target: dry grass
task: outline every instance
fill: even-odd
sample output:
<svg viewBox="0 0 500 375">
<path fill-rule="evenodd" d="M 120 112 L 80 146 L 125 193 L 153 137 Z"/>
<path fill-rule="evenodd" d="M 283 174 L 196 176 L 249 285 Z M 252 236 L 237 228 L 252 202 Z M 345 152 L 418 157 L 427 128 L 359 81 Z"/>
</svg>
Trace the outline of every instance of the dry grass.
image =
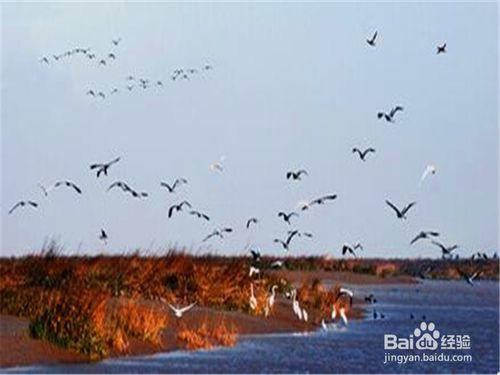
<svg viewBox="0 0 500 375">
<path fill-rule="evenodd" d="M 214 322 L 209 322 L 206 318 L 201 321 L 194 327 L 189 327 L 183 326 L 179 331 L 177 337 L 177 342 L 180 347 L 187 350 L 208 349 L 218 346 L 235 346 L 237 335 L 237 331 L 233 324 L 228 324 L 221 316 Z"/>
</svg>

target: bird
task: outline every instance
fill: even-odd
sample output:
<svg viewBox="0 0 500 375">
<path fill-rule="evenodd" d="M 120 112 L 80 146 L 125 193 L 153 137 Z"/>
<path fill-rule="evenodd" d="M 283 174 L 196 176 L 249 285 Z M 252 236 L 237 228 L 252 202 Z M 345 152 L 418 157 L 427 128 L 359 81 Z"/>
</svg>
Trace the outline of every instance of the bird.
<svg viewBox="0 0 500 375">
<path fill-rule="evenodd" d="M 251 309 L 254 310 L 257 308 L 257 300 L 254 294 L 253 284 L 252 283 L 250 284 L 251 292 L 249 300 L 249 304 Z"/>
<path fill-rule="evenodd" d="M 295 236 L 300 235 L 299 231 L 298 230 L 294 230 L 292 231 L 288 231 L 288 236 L 286 240 L 284 241 L 280 239 L 275 238 L 273 241 L 275 243 L 280 243 L 286 251 L 290 248 L 289 247 L 291 241 Z"/>
<path fill-rule="evenodd" d="M 392 203 L 388 200 L 385 200 L 386 204 L 390 207 L 396 212 L 397 218 L 402 219 L 407 219 L 406 215 L 411 208 L 416 204 L 416 202 L 412 202 L 410 203 L 401 210 L 399 209 Z"/>
<path fill-rule="evenodd" d="M 361 151 L 358 147 L 357 149 L 356 147 L 352 149 L 352 153 L 358 153 L 359 156 L 362 161 L 365 161 L 365 157 L 366 157 L 368 153 L 372 152 L 374 153 L 377 151 L 373 148 L 368 148 L 363 151 Z"/>
<path fill-rule="evenodd" d="M 302 310 L 302 317 L 305 322 L 308 322 L 308 314 L 306 310 L 305 309 L 304 307 Z"/>
<path fill-rule="evenodd" d="M 43 57 L 39 60 L 42 64 L 43 63 L 49 64 L 49 61 L 47 57 Z"/>
<path fill-rule="evenodd" d="M 457 271 L 464 279 L 469 285 L 473 286 L 473 280 L 479 276 L 483 272 L 478 270 L 474 272 L 470 275 L 461 270 L 457 267 L 456 269 Z"/>
<path fill-rule="evenodd" d="M 205 65 L 204 68 L 204 70 L 211 70 L 214 68 L 210 65 Z"/>
<path fill-rule="evenodd" d="M 119 39 L 114 39 L 113 38 L 112 43 L 116 46 L 120 43 L 121 39 L 122 38 L 117 38 Z"/>
<path fill-rule="evenodd" d="M 441 45 L 438 45 L 437 48 L 437 54 L 445 53 L 447 52 L 446 50 L 446 46 L 447 46 L 446 42 Z"/>
<path fill-rule="evenodd" d="M 432 266 L 423 266 L 419 269 L 418 274 L 418 276 L 423 280 L 427 279 L 429 275 L 429 272 L 433 270 L 434 267 Z"/>
<path fill-rule="evenodd" d="M 277 261 L 273 261 L 270 265 L 271 268 L 273 269 L 277 269 L 282 267 L 283 265 L 283 261 L 279 260 L 275 260 Z"/>
<path fill-rule="evenodd" d="M 366 41 L 370 46 L 375 47 L 376 44 L 375 41 L 377 37 L 378 33 L 378 31 L 374 31 L 376 32 L 374 33 L 371 39 L 367 39 Z"/>
<path fill-rule="evenodd" d="M 105 99 L 105 94 L 101 91 L 100 90 L 97 94 L 97 96 L 99 96 L 103 99 Z"/>
<path fill-rule="evenodd" d="M 299 319 L 300 320 L 302 320 L 302 310 L 300 307 L 300 305 L 296 298 L 297 291 L 295 290 L 297 289 L 293 289 L 291 293 L 292 299 L 292 307 L 293 311 L 295 314 Z"/>
<path fill-rule="evenodd" d="M 167 304 L 172 311 L 173 311 L 175 316 L 178 318 L 182 318 L 183 314 L 190 310 L 191 309 L 196 305 L 196 302 L 182 308 L 176 307 L 168 303 Z"/>
<path fill-rule="evenodd" d="M 175 189 L 179 186 L 183 184 L 187 184 L 188 183 L 187 179 L 183 178 L 177 178 L 172 185 L 169 185 L 169 184 L 165 182 L 161 182 L 160 185 L 163 187 L 167 188 L 168 192 L 171 193 L 175 193 Z"/>
<path fill-rule="evenodd" d="M 159 86 L 163 86 L 163 82 L 161 80 L 157 80 L 156 85 Z"/>
<path fill-rule="evenodd" d="M 29 200 L 23 200 L 18 202 L 8 211 L 8 213 L 9 215 L 13 213 L 18 207 L 30 206 L 37 209 L 38 205 L 36 202 Z"/>
<path fill-rule="evenodd" d="M 94 90 L 91 89 L 87 91 L 86 95 L 90 95 L 95 97 L 96 95 L 94 91 Z"/>
<path fill-rule="evenodd" d="M 248 219 L 246 223 L 246 227 L 247 229 L 249 228 L 251 224 L 258 224 L 258 219 L 254 217 L 253 217 L 249 219 Z"/>
<path fill-rule="evenodd" d="M 260 274 L 260 269 L 253 266 L 250 266 L 249 273 L 249 277 L 251 277 L 255 274 Z"/>
<path fill-rule="evenodd" d="M 178 204 L 175 204 L 171 206 L 170 207 L 168 210 L 168 218 L 171 218 L 173 214 L 173 212 L 177 212 L 182 211 L 182 209 L 184 205 L 190 208 L 192 208 L 192 206 L 188 201 L 184 200 Z"/>
<path fill-rule="evenodd" d="M 138 198 L 146 197 L 149 195 L 145 192 L 138 192 L 129 187 L 129 185 L 124 182 L 120 181 L 118 181 L 113 183 L 108 187 L 107 191 L 108 191 L 116 187 L 120 187 L 123 192 L 130 193 L 133 197 Z"/>
<path fill-rule="evenodd" d="M 487 260 L 488 258 L 487 254 L 483 252 L 477 252 L 472 255 L 471 259 L 474 260 L 477 258 L 481 260 Z"/>
<path fill-rule="evenodd" d="M 108 58 L 110 58 L 114 60 L 116 59 L 116 57 L 114 53 L 110 53 L 106 56 L 108 56 Z"/>
<path fill-rule="evenodd" d="M 378 316 L 378 314 L 376 310 L 374 308 L 372 314 L 374 320 L 376 320 Z"/>
<path fill-rule="evenodd" d="M 260 251 L 256 250 L 250 249 L 250 252 L 254 261 L 257 262 L 259 262 L 261 259 L 261 255 Z"/>
<path fill-rule="evenodd" d="M 375 295 L 371 294 L 369 295 L 364 297 L 364 301 L 370 303 L 374 304 L 374 303 L 378 302 L 377 301 L 374 296 Z"/>
<path fill-rule="evenodd" d="M 328 331 L 328 326 L 326 324 L 324 319 L 322 319 L 321 322 L 321 326 L 324 331 Z"/>
<path fill-rule="evenodd" d="M 64 186 L 69 187 L 75 190 L 78 194 L 82 194 L 82 191 L 77 185 L 70 181 L 59 181 L 54 184 L 54 188 L 56 188 L 60 186 Z"/>
<path fill-rule="evenodd" d="M 377 114 L 377 118 L 379 119 L 383 118 L 387 121 L 386 122 L 394 123 L 394 117 L 398 111 L 403 111 L 404 109 L 403 107 L 398 105 L 398 106 L 395 107 L 391 109 L 392 110 L 388 113 L 384 112 L 378 112 Z"/>
<path fill-rule="evenodd" d="M 291 212 L 287 214 L 288 213 L 282 212 L 281 211 L 278 213 L 278 217 L 282 217 L 284 221 L 290 225 L 291 223 L 290 221 L 291 217 L 295 216 L 299 216 L 299 214 L 295 212 Z"/>
<path fill-rule="evenodd" d="M 101 59 L 99 62 L 99 65 L 106 65 L 106 63 L 105 59 Z"/>
<path fill-rule="evenodd" d="M 225 156 L 221 156 L 219 159 L 219 161 L 213 162 L 214 163 L 210 164 L 209 169 L 212 171 L 216 171 L 223 172 L 224 170 L 222 163 L 225 159 Z"/>
<path fill-rule="evenodd" d="M 452 251 L 456 250 L 459 246 L 455 244 L 455 245 L 450 246 L 446 246 L 439 242 L 432 240 L 431 243 L 437 246 L 441 249 L 443 258 L 445 256 L 451 255 Z"/>
<path fill-rule="evenodd" d="M 204 238 L 203 241 L 204 242 L 215 236 L 217 236 L 221 239 L 225 238 L 224 237 L 224 233 L 230 233 L 234 230 L 232 228 L 226 227 L 225 228 L 217 229 L 215 230 Z"/>
<path fill-rule="evenodd" d="M 100 236 L 99 235 L 99 240 L 103 241 L 105 245 L 107 242 L 108 236 L 104 229 L 101 229 Z"/>
<path fill-rule="evenodd" d="M 350 301 L 350 305 L 352 306 L 353 299 L 354 293 L 350 290 L 345 288 L 341 288 L 340 287 L 339 292 L 336 298 L 336 302 L 340 297 L 344 296 L 348 296 Z"/>
<path fill-rule="evenodd" d="M 97 169 L 97 173 L 96 175 L 98 179 L 101 174 L 103 174 L 107 177 L 108 170 L 112 165 L 120 161 L 121 157 L 118 157 L 107 163 L 99 163 L 91 164 L 90 167 L 91 170 Z"/>
<path fill-rule="evenodd" d="M 351 253 L 355 258 L 356 256 L 355 250 L 359 249 L 363 250 L 363 245 L 362 247 L 361 243 L 357 242 L 353 245 L 350 244 L 346 242 L 345 241 L 342 247 L 342 253 L 343 257 L 346 253 Z"/>
<path fill-rule="evenodd" d="M 109 93 L 112 94 L 118 93 L 118 89 L 117 88 L 113 88 L 113 90 Z"/>
<path fill-rule="evenodd" d="M 297 180 L 301 180 L 301 175 L 308 175 L 308 172 L 304 169 L 299 169 L 301 170 L 293 171 L 288 171 L 286 174 L 286 178 L 289 179 Z"/>
<path fill-rule="evenodd" d="M 319 205 L 323 205 L 326 201 L 330 200 L 334 200 L 337 198 L 337 194 L 331 194 L 333 195 L 328 195 L 317 198 L 302 206 L 302 210 L 306 210 L 310 208 L 312 206 L 316 204 Z"/>
<path fill-rule="evenodd" d="M 440 235 L 439 232 L 433 231 L 421 231 L 411 240 L 410 245 L 411 245 L 418 241 L 422 239 L 428 239 L 431 237 L 437 237 Z"/>
<path fill-rule="evenodd" d="M 437 169 L 436 168 L 434 165 L 428 165 L 424 171 L 424 172 L 421 177 L 420 182 L 421 185 L 425 179 L 426 179 L 428 175 L 432 174 L 432 175 L 436 174 Z"/>
<path fill-rule="evenodd" d="M 189 214 L 205 220 L 208 221 L 210 221 L 210 217 L 209 216 L 205 214 L 195 210 L 191 210 L 190 212 L 189 210 Z"/>
<path fill-rule="evenodd" d="M 339 313 L 345 325 L 349 324 L 348 323 L 348 320 L 345 312 L 345 308 L 343 307 L 342 307 L 339 309 Z"/>
</svg>

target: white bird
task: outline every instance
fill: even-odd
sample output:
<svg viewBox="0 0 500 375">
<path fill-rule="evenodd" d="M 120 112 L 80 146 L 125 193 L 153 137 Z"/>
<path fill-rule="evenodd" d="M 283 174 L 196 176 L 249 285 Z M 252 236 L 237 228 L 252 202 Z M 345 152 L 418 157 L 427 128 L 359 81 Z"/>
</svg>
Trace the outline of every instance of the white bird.
<svg viewBox="0 0 500 375">
<path fill-rule="evenodd" d="M 299 303 L 296 299 L 296 294 L 297 292 L 295 288 L 291 293 L 292 297 L 292 307 L 295 314 L 299 319 L 300 320 L 302 320 L 302 311 L 300 307 Z"/>
<path fill-rule="evenodd" d="M 343 307 L 341 308 L 340 308 L 339 312 L 342 319 L 345 325 L 346 324 L 347 326 L 348 320 L 345 313 L 345 308 Z"/>
<path fill-rule="evenodd" d="M 173 305 L 172 305 L 168 303 L 167 304 L 174 313 L 174 314 L 177 318 L 181 318 L 183 315 L 185 313 L 195 306 L 196 304 L 196 302 L 193 303 L 183 308 L 174 307 Z"/>
<path fill-rule="evenodd" d="M 269 308 L 272 308 L 275 302 L 276 294 L 276 290 L 278 286 L 277 285 L 273 285 L 271 289 L 271 294 L 268 299 L 268 304 Z"/>
<path fill-rule="evenodd" d="M 220 161 L 212 162 L 214 163 L 210 164 L 209 169 L 212 171 L 216 171 L 223 172 L 224 169 L 222 163 L 225 159 L 226 158 L 225 156 L 221 156 L 219 160 Z"/>
<path fill-rule="evenodd" d="M 257 267 L 250 266 L 249 277 L 251 277 L 255 274 L 260 274 L 260 269 L 256 268 Z"/>
<path fill-rule="evenodd" d="M 331 317 L 332 321 L 334 321 L 336 317 L 337 313 L 335 304 L 332 305 L 332 310 Z"/>
<path fill-rule="evenodd" d="M 432 174 L 432 175 L 436 174 L 437 170 L 435 166 L 433 165 L 428 165 L 424 171 L 424 172 L 421 177 L 420 182 L 421 185 L 425 179 L 426 179 L 428 175 Z"/>
<path fill-rule="evenodd" d="M 253 284 L 252 283 L 250 284 L 251 290 L 251 295 L 249 301 L 250 308 L 253 310 L 255 310 L 257 306 L 257 300 L 254 294 Z"/>
<path fill-rule="evenodd" d="M 322 329 L 325 331 L 329 330 L 328 329 L 328 328 L 324 320 L 325 319 L 322 319 L 321 324 Z"/>
<path fill-rule="evenodd" d="M 307 322 L 308 322 L 308 314 L 306 310 L 304 309 L 302 309 L 302 316 L 304 321 Z"/>
</svg>

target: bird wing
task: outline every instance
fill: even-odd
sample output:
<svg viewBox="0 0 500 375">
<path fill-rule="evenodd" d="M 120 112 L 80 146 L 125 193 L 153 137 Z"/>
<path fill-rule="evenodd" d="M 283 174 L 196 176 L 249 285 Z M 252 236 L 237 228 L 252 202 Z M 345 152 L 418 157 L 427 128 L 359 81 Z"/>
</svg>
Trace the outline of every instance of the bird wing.
<svg viewBox="0 0 500 375">
<path fill-rule="evenodd" d="M 196 302 L 193 303 L 185 307 L 178 309 L 180 312 L 180 313 L 184 313 L 188 311 L 196 305 Z"/>
<path fill-rule="evenodd" d="M 401 215 L 401 213 L 397 207 L 392 203 L 388 200 L 385 201 L 387 205 L 393 209 L 398 215 Z"/>
<path fill-rule="evenodd" d="M 67 182 L 68 186 L 72 187 L 78 194 L 81 194 L 82 192 L 82 190 L 75 184 L 71 182 Z"/>
<path fill-rule="evenodd" d="M 10 214 L 16 209 L 23 204 L 22 202 L 18 202 L 9 210 L 8 214 Z"/>
<path fill-rule="evenodd" d="M 406 206 L 403 210 L 402 213 L 403 215 L 407 213 L 416 203 L 417 202 L 412 202 Z"/>
<path fill-rule="evenodd" d="M 173 211 L 178 209 L 178 206 L 176 205 L 174 205 L 170 207 L 168 211 L 168 218 L 171 218 L 173 213 Z"/>
<path fill-rule="evenodd" d="M 173 192 L 175 187 L 175 183 L 174 186 L 170 186 L 168 183 L 162 182 L 159 184 L 163 187 L 166 187 L 167 188 L 169 192 Z"/>
<path fill-rule="evenodd" d="M 444 252 L 448 252 L 447 248 L 442 244 L 436 241 L 432 240 L 431 243 L 439 247 Z"/>
</svg>

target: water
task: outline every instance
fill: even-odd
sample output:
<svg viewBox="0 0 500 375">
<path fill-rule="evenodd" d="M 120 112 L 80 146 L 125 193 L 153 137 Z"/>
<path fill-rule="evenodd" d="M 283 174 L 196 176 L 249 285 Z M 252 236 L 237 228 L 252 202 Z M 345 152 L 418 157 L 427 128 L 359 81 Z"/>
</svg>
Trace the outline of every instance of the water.
<svg viewBox="0 0 500 375">
<path fill-rule="evenodd" d="M 386 318 L 373 320 L 371 306 L 366 320 L 350 322 L 348 326 L 336 325 L 329 332 L 320 331 L 309 334 L 281 334 L 261 336 L 246 336 L 233 348 L 225 348 L 209 351 L 164 353 L 148 356 L 105 360 L 99 363 L 85 364 L 40 366 L 10 369 L 9 372 L 28 372 L 61 373 L 76 372 L 91 373 L 95 372 L 116 373 L 315 373 L 391 373 L 412 372 L 497 373 L 499 369 L 499 297 L 498 282 L 477 282 L 473 288 L 464 282 L 436 282 L 415 285 L 365 286 L 351 286 L 358 295 L 374 293 L 378 301 L 375 307 L 378 313 L 383 313 Z M 395 334 L 402 337 L 408 337 L 420 323 L 423 314 L 428 322 L 433 322 L 441 334 L 451 334 L 470 335 L 471 350 L 437 351 L 446 354 L 470 354 L 473 359 L 469 362 L 415 362 L 400 364 L 394 362 L 384 364 L 384 334 Z M 393 353 L 424 353 L 420 350 L 406 351 L 401 350 Z M 414 314 L 416 320 L 410 320 L 410 314 Z"/>
</svg>

